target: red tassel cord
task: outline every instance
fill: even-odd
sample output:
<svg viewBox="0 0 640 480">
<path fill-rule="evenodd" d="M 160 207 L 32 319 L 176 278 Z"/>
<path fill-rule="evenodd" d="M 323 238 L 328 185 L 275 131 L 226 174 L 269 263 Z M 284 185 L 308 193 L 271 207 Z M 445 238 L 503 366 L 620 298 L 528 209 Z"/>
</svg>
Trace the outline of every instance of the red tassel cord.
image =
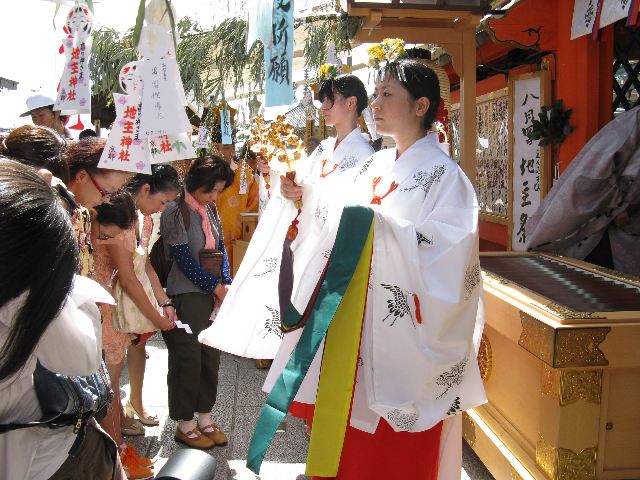
<svg viewBox="0 0 640 480">
<path fill-rule="evenodd" d="M 338 165 L 337 162 L 330 171 L 326 172 L 325 171 L 325 167 L 327 163 L 327 160 L 325 159 L 323 160 L 322 161 L 322 169 L 320 177 L 323 178 L 325 178 L 331 174 L 337 169 Z"/>
<path fill-rule="evenodd" d="M 292 222 L 288 229 L 286 238 L 291 241 L 295 240 L 298 234 L 298 230 L 297 226 L 299 223 L 298 217 L 299 217 L 301 213 L 301 209 L 299 208 L 296 216 Z"/>
<path fill-rule="evenodd" d="M 370 204 L 381 205 L 382 200 L 395 190 L 400 185 L 394 181 L 392 181 L 390 186 L 387 192 L 383 196 L 376 195 L 376 189 L 382 178 L 378 176 L 373 179 L 372 184 L 372 188 L 373 196 Z"/>
<path fill-rule="evenodd" d="M 414 300 L 414 304 L 416 313 L 416 320 L 418 324 L 422 324 L 423 320 L 421 315 L 420 300 L 416 293 L 412 294 Z"/>
</svg>

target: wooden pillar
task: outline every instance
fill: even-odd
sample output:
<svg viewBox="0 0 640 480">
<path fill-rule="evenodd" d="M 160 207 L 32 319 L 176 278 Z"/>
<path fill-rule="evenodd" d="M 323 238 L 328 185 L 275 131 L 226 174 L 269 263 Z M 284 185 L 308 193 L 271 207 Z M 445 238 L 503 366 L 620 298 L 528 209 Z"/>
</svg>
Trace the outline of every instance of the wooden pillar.
<svg viewBox="0 0 640 480">
<path fill-rule="evenodd" d="M 475 28 L 470 28 L 462 32 L 462 61 L 457 63 L 461 65 L 459 73 L 461 81 L 460 91 L 461 91 L 460 101 L 461 105 L 461 158 L 460 163 L 461 167 L 474 186 L 477 187 L 476 144 L 477 133 L 476 130 L 476 51 Z"/>
</svg>

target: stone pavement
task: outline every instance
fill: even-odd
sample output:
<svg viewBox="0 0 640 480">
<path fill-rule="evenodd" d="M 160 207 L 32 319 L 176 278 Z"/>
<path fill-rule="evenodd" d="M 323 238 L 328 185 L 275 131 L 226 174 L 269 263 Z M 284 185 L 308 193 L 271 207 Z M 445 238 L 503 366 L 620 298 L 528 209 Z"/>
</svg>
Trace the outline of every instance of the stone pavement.
<svg viewBox="0 0 640 480">
<path fill-rule="evenodd" d="M 265 457 L 259 478 L 245 467 L 246 455 L 253 429 L 266 396 L 261 389 L 267 371 L 256 369 L 253 360 L 222 353 L 217 402 L 213 410 L 213 418 L 230 439 L 226 447 L 215 447 L 207 452 L 217 459 L 215 480 L 309 480 L 304 474 L 305 461 L 308 443 L 303 435 L 303 421 L 290 416 L 286 418 L 284 432 L 277 433 Z M 167 351 L 160 335 L 155 335 L 147 344 L 149 359 L 147 363 L 143 396 L 146 409 L 160 418 L 160 425 L 156 427 L 147 427 L 145 437 L 130 437 L 132 442 L 141 454 L 157 458 L 155 470 L 159 470 L 175 450 L 185 447 L 176 443 L 173 439 L 176 425 L 168 416 L 166 377 L 167 371 Z M 461 473 L 461 480 L 489 480 L 493 478 L 467 445 L 463 443 L 463 469 Z M 126 368 L 121 381 L 121 387 L 128 397 L 129 389 Z"/>
</svg>

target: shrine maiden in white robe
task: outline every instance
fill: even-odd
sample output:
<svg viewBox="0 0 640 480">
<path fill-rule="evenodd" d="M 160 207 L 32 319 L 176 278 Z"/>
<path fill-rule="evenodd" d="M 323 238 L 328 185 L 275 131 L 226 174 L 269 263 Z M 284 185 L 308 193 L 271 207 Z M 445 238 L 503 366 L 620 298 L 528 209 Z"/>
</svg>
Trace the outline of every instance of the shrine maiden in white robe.
<svg viewBox="0 0 640 480">
<path fill-rule="evenodd" d="M 319 261 L 327 242 L 335 238 L 343 204 L 354 203 L 368 206 L 374 210 L 374 246 L 368 294 L 350 425 L 373 434 L 382 416 L 395 431 L 423 431 L 460 412 L 487 402 L 477 363 L 473 340 L 481 283 L 478 249 L 478 207 L 473 187 L 458 166 L 440 148 L 434 134 L 417 141 L 396 160 L 396 149 L 382 150 L 367 160 L 356 176 L 352 196 L 329 204 L 326 221 L 313 220 L 322 224 L 323 238 L 306 238 L 307 243 L 316 247 L 297 248 L 295 260 L 296 280 L 292 302 L 300 312 L 308 302 L 324 263 Z M 300 337 L 301 329 L 286 335 L 265 383 L 265 390 L 270 391 Z M 312 366 L 295 399 L 300 402 L 315 403 L 319 369 Z M 382 198 L 379 205 L 370 205 L 374 193 Z M 313 363 L 320 362 L 323 351 L 319 351 Z M 450 441 L 444 438 L 450 433 L 443 427 L 443 443 Z M 451 434 L 457 442 L 461 439 L 458 434 Z M 307 272 L 300 279 L 299 271 Z M 393 181 L 398 188 L 390 188 Z"/>
<path fill-rule="evenodd" d="M 280 310 L 278 292 L 278 280 L 284 240 L 289 226 L 298 213 L 293 202 L 283 198 L 272 185 L 272 195 L 258 224 L 243 260 L 214 322 L 209 328 L 200 333 L 199 339 L 202 343 L 236 355 L 252 358 L 269 359 L 274 357 L 280 345 L 283 335 L 280 329 Z M 296 180 L 304 186 L 306 199 L 299 220 L 299 234 L 292 247 L 295 256 L 298 245 L 307 245 L 306 238 L 322 237 L 322 225 L 329 209 L 323 198 L 353 187 L 354 175 L 349 175 L 350 171 L 358 169 L 374 151 L 357 127 L 336 145 L 336 137 L 324 139 L 310 156 L 296 163 Z M 329 252 L 335 236 L 335 231 L 333 237 L 324 243 Z M 294 274 L 298 282 L 305 273 L 295 269 Z M 272 171 L 271 179 L 278 175 Z M 310 192 L 329 192 L 315 194 Z"/>
</svg>

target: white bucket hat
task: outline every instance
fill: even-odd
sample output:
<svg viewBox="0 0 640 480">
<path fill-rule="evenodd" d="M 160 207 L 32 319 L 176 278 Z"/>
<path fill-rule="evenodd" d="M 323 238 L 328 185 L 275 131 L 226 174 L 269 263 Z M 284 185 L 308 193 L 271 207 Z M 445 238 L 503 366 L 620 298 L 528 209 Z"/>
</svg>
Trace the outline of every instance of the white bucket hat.
<svg viewBox="0 0 640 480">
<path fill-rule="evenodd" d="M 28 97 L 26 101 L 27 107 L 27 111 L 20 115 L 20 117 L 24 117 L 28 116 L 35 110 L 43 107 L 52 106 L 55 104 L 55 100 L 50 97 L 43 95 L 38 94 Z"/>
</svg>

